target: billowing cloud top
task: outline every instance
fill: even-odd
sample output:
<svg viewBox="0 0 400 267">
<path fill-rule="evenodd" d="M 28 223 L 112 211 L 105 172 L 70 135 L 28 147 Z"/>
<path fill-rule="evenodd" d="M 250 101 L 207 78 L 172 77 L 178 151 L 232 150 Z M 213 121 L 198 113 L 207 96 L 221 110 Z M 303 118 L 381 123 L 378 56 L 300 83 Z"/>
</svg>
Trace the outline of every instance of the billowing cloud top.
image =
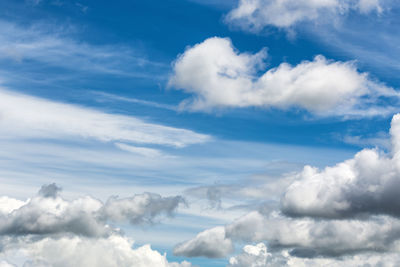
<svg viewBox="0 0 400 267">
<path fill-rule="evenodd" d="M 366 116 L 387 114 L 392 111 L 392 107 L 381 107 L 376 104 L 378 97 L 393 97 L 397 100 L 399 95 L 392 89 L 370 79 L 367 73 L 360 73 L 353 62 L 338 62 L 329 60 L 322 56 L 317 56 L 311 61 L 304 61 L 294 67 L 284 62 L 259 76 L 258 72 L 263 66 L 263 61 L 267 55 L 266 50 L 262 50 L 256 54 L 240 53 L 233 46 L 230 39 L 214 37 L 187 49 L 183 54 L 179 56 L 174 64 L 174 72 L 169 81 L 169 85 L 193 94 L 193 98 L 182 103 L 182 107 L 197 110 L 209 110 L 213 108 L 240 107 L 273 107 L 283 109 L 298 107 L 319 115 L 349 115 Z"/>
<path fill-rule="evenodd" d="M 57 195 L 58 187 L 54 184 L 50 184 L 42 187 L 38 195 L 26 201 L 26 202 L 6 197 L 0 198 L 0 235 L 17 236 L 29 235 L 33 234 L 38 235 L 45 235 L 63 233 L 70 233 L 85 236 L 97 237 L 106 236 L 115 233 L 115 229 L 111 228 L 107 223 L 125 222 L 128 221 L 133 224 L 152 223 L 155 218 L 164 214 L 170 217 L 180 204 L 184 202 L 183 198 L 179 196 L 169 197 L 163 197 L 157 194 L 149 193 L 138 194 L 128 198 L 123 198 L 111 197 L 104 203 L 98 200 L 88 196 L 70 201 L 64 199 Z M 55 193 L 53 189 L 57 189 Z"/>
<path fill-rule="evenodd" d="M 387 214 L 395 216 L 400 216 L 400 197 L 398 193 L 398 189 L 400 185 L 400 140 L 400 114 L 393 116 L 391 131 L 392 141 L 393 146 L 390 154 L 386 154 L 375 149 L 365 149 L 356 154 L 354 158 L 338 164 L 332 167 L 328 167 L 321 171 L 307 165 L 299 175 L 299 180 L 290 185 L 282 199 L 282 209 L 285 213 L 294 216 L 346 217 L 359 215 L 364 213 L 381 214 Z"/>
<path fill-rule="evenodd" d="M 400 183 L 400 113 L 393 117 L 390 131 L 392 147 L 388 153 L 374 149 L 365 149 L 358 153 L 353 158 L 322 170 L 308 166 L 301 172 L 295 175 L 294 179 L 282 195 L 280 211 L 253 211 L 223 227 L 212 228 L 204 231 L 192 239 L 178 245 L 175 251 L 181 255 L 214 257 L 218 255 L 222 257 L 229 255 L 232 250 L 233 242 L 265 242 L 272 249 L 269 253 L 264 243 L 244 247 L 243 253 L 230 258 L 230 266 L 344 266 L 359 266 L 368 261 L 385 266 L 395 266 L 399 261 L 398 254 L 400 243 L 400 211 L 398 190 Z"/>
<path fill-rule="evenodd" d="M 70 200 L 63 199 L 59 195 L 60 188 L 56 184 L 43 185 L 38 195 L 25 201 L 19 200 L 4 196 L 0 198 L 0 255 L 24 255 L 25 262 L 23 266 L 45 266 L 60 267 L 75 266 L 79 267 L 90 266 L 98 267 L 117 266 L 126 266 L 145 267 L 149 266 L 172 267 L 188 267 L 193 266 L 188 262 L 168 262 L 165 255 L 151 249 L 150 244 L 134 249 L 133 241 L 123 235 L 118 228 L 113 228 L 109 223 L 129 222 L 133 224 L 150 223 L 162 214 L 171 215 L 183 200 L 180 196 L 166 197 L 150 193 L 138 194 L 128 198 L 121 198 L 112 197 L 105 203 L 88 196 Z M 15 266 L 5 261 L 1 261 L 0 266 Z"/>
</svg>

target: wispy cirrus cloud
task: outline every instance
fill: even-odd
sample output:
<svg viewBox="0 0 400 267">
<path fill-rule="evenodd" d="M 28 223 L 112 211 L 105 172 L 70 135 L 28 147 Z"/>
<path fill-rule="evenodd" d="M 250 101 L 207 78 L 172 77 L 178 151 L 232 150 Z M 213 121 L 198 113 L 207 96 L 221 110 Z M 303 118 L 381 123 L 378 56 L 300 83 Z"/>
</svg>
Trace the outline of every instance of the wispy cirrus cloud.
<svg viewBox="0 0 400 267">
<path fill-rule="evenodd" d="M 136 50 L 131 47 L 116 44 L 108 45 L 91 44 L 76 37 L 76 31 L 72 25 L 62 25 L 56 26 L 44 23 L 27 26 L 23 26 L 15 22 L 0 20 L 0 64 L 8 66 L 3 70 L 12 69 L 12 74 L 19 73 L 32 76 L 32 74 L 56 68 L 59 70 L 58 74 L 54 72 L 53 78 L 58 77 L 66 71 L 68 75 L 86 73 L 132 77 L 145 78 L 155 78 L 152 72 L 157 72 L 159 78 L 169 68 L 168 64 L 151 60 L 143 56 L 143 51 Z"/>
<path fill-rule="evenodd" d="M 124 115 L 112 114 L 105 113 L 97 110 L 69 104 L 59 103 L 44 99 L 16 93 L 2 89 L 0 91 L 0 126 L 1 124 L 0 136 L 3 138 L 15 139 L 16 138 L 46 138 L 55 139 L 60 138 L 77 137 L 85 139 L 93 139 L 105 142 L 129 142 L 141 144 L 155 144 L 179 147 L 183 147 L 191 144 L 202 143 L 211 139 L 208 135 L 199 134 L 189 130 L 170 127 L 144 121 L 144 120 Z"/>
</svg>

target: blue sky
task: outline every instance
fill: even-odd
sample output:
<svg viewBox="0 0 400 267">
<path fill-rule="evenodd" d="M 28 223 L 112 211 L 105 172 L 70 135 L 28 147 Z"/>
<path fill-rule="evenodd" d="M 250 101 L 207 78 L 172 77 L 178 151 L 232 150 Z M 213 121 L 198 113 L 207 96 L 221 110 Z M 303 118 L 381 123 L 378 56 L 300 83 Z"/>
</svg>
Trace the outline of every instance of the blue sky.
<svg viewBox="0 0 400 267">
<path fill-rule="evenodd" d="M 358 243 L 344 242 L 355 252 L 345 253 L 331 248 L 343 242 L 344 230 L 366 220 L 369 232 L 396 236 L 399 210 L 393 203 L 397 199 L 388 189 L 397 183 L 397 121 L 394 115 L 399 112 L 399 72 L 400 40 L 398 36 L 400 5 L 390 0 L 279 1 L 275 0 L 171 0 L 123 1 L 3 0 L 0 4 L 0 208 L 1 217 L 0 266 L 120 266 L 291 266 L 319 266 L 323 264 L 357 266 L 364 262 L 379 262 L 379 258 L 398 264 L 396 241 L 371 244 L 382 249 L 380 254 Z M 318 243 L 310 232 L 330 226 L 340 230 L 332 234 L 339 240 L 334 244 Z M 309 236 L 290 241 L 285 236 L 284 227 L 295 228 L 290 223 L 309 224 Z M 373 224 L 380 219 L 390 224 L 388 233 Z M 55 259 L 45 246 L 60 250 L 60 259 Z M 92 255 L 105 255 L 97 262 Z M 99 230 L 88 233 L 85 227 Z M 84 215 L 87 221 L 75 220 Z M 151 249 L 140 247 L 150 243 Z M 253 231 L 243 231 L 252 225 Z"/>
</svg>

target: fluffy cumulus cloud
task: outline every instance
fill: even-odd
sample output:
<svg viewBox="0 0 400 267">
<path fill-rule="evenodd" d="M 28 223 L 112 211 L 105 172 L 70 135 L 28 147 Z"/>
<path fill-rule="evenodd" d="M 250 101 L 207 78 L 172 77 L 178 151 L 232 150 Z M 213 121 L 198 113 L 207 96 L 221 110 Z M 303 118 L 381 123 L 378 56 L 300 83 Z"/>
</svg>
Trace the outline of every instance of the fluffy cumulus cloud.
<svg viewBox="0 0 400 267">
<path fill-rule="evenodd" d="M 263 215 L 258 212 L 252 212 L 226 226 L 226 237 L 237 241 L 256 242 L 268 242 L 269 245 L 275 247 L 291 247 L 290 253 L 297 256 L 304 257 L 326 256 L 331 257 L 362 252 L 385 251 L 389 251 L 396 250 L 399 244 L 400 232 L 400 221 L 395 218 L 387 216 L 376 216 L 366 220 L 350 219 L 352 220 L 317 220 L 310 218 L 289 218 L 276 214 Z"/>
<path fill-rule="evenodd" d="M 219 254 L 213 253 L 212 257 L 227 257 L 232 251 L 232 242 L 266 242 L 275 249 L 283 248 L 290 248 L 289 252 L 292 256 L 301 257 L 333 257 L 344 256 L 358 253 L 382 252 L 388 252 L 397 251 L 399 247 L 400 231 L 400 221 L 392 217 L 384 216 L 378 216 L 365 220 L 315 220 L 311 218 L 290 218 L 277 214 L 264 215 L 256 211 L 248 214 L 225 226 L 225 234 L 222 238 L 216 239 L 212 229 L 204 231 L 194 238 L 177 247 L 178 251 L 188 252 L 184 256 L 201 256 L 210 257 L 210 251 L 218 250 Z"/>
<path fill-rule="evenodd" d="M 25 201 L 22 201 L 7 197 L 0 198 L 0 258 L 11 258 L 24 259 L 24 266 L 83 266 L 96 266 L 100 267 L 115 266 L 130 266 L 191 267 L 190 262 L 174 263 L 168 262 L 165 255 L 151 249 L 150 244 L 137 248 L 133 248 L 134 242 L 123 235 L 118 228 L 113 228 L 112 223 L 123 223 L 128 221 L 133 224 L 153 223 L 154 219 L 164 214 L 170 216 L 183 201 L 180 196 L 166 197 L 150 193 L 139 194 L 129 198 L 121 198 L 113 197 L 104 203 L 96 199 L 87 196 L 73 200 L 64 200 L 59 193 L 61 188 L 54 184 L 42 186 L 37 195 Z M 11 262 L 1 261 L 0 266 L 13 266 Z"/>
<path fill-rule="evenodd" d="M 225 256 L 233 251 L 233 243 L 230 239 L 225 236 L 225 227 L 215 227 L 200 233 L 193 239 L 185 242 L 176 246 L 174 250 L 174 254 L 181 256 L 194 257 L 203 256 L 211 258 L 220 258 Z"/>
<path fill-rule="evenodd" d="M 240 0 L 238 6 L 229 13 L 226 18 L 227 22 L 238 26 L 247 30 L 258 32 L 267 26 L 273 26 L 281 28 L 287 28 L 301 22 L 321 20 L 327 17 L 333 18 L 347 13 L 350 11 L 355 11 L 364 14 L 374 11 L 380 14 L 383 10 L 382 1 L 378 0 L 324 0 L 320 1 L 310 0 L 300 0 L 296 1 L 288 0 Z"/>
<path fill-rule="evenodd" d="M 267 248 L 264 243 L 260 243 L 254 246 L 252 245 L 247 245 L 243 248 L 243 252 L 240 254 L 236 256 L 230 258 L 228 267 L 260 267 L 267 266 L 268 260 L 268 256 L 269 258 L 271 254 L 267 252 Z"/>
<path fill-rule="evenodd" d="M 241 254 L 231 257 L 228 266 L 363 266 L 367 264 L 374 266 L 398 266 L 400 259 L 398 255 L 400 248 L 400 214 L 398 190 L 400 183 L 400 113 L 393 117 L 391 127 L 391 149 L 387 152 L 371 149 L 365 149 L 358 153 L 353 158 L 322 170 L 308 166 L 295 176 L 282 195 L 280 210 L 270 211 L 253 211 L 237 219 L 218 230 L 223 238 L 215 239 L 213 229 L 207 230 L 180 246 L 189 250 L 188 256 L 209 256 L 207 251 L 217 248 L 222 253 L 214 256 L 227 257 L 232 251 L 232 244 L 246 242 L 252 245 L 245 246 Z"/>
<path fill-rule="evenodd" d="M 9 236 L 42 235 L 63 234 L 67 233 L 90 237 L 101 237 L 108 236 L 116 232 L 108 223 L 129 222 L 133 224 L 138 224 L 151 223 L 157 218 L 163 215 L 171 216 L 180 204 L 184 202 L 183 198 L 179 196 L 167 197 L 163 197 L 157 194 L 149 193 L 138 194 L 128 198 L 123 198 L 111 197 L 104 203 L 98 200 L 88 196 L 69 201 L 62 198 L 57 194 L 59 189 L 56 185 L 52 184 L 41 188 L 38 195 L 24 202 L 6 197 L 1 198 L 0 221 L 0 236 Z"/>
<path fill-rule="evenodd" d="M 234 48 L 229 38 L 214 37 L 187 49 L 174 63 L 174 72 L 169 81 L 169 85 L 193 94 L 193 98 L 184 101 L 181 106 L 195 110 L 209 110 L 215 108 L 244 107 L 261 107 L 266 108 L 273 107 L 283 109 L 295 107 L 307 110 L 318 115 L 338 115 L 371 116 L 392 112 L 392 106 L 382 107 L 377 104 L 379 98 L 393 98 L 398 99 L 398 94 L 392 89 L 370 79 L 367 73 L 360 73 L 353 62 L 341 62 L 329 60 L 322 56 L 317 56 L 311 61 L 304 61 L 295 66 L 285 63 L 269 70 L 260 75 L 258 73 L 264 67 L 263 60 L 268 56 L 265 49 L 255 54 L 241 53 Z"/>
<path fill-rule="evenodd" d="M 355 155 L 355 157 L 332 167 L 327 167 L 322 170 L 308 166 L 298 175 L 298 179 L 288 187 L 281 201 L 283 211 L 292 216 L 306 216 L 339 218 L 344 217 L 350 217 L 367 213 L 370 214 L 387 214 L 395 216 L 400 216 L 400 197 L 398 191 L 400 183 L 400 115 L 394 115 L 392 122 L 391 130 L 392 146 L 390 153 L 385 153 L 375 149 L 365 149 Z"/>
<path fill-rule="evenodd" d="M 20 242 L 17 247 L 9 249 L 24 256 L 28 259 L 23 266 L 35 267 L 39 266 L 44 267 L 65 267 L 70 266 L 83 267 L 87 266 L 100 267 L 122 266 L 131 267 L 146 267 L 150 266 L 169 267 L 189 267 L 192 265 L 187 262 L 177 263 L 175 262 L 171 263 L 167 261 L 165 254 L 163 255 L 156 251 L 151 249 L 150 245 L 146 245 L 137 248 L 133 248 L 133 242 L 127 238 L 117 235 L 112 235 L 108 237 L 96 239 L 76 236 L 66 236 L 56 239 L 48 237 L 38 241 L 28 242 Z M 3 265 L 6 266 L 14 266 L 12 265 Z"/>
</svg>

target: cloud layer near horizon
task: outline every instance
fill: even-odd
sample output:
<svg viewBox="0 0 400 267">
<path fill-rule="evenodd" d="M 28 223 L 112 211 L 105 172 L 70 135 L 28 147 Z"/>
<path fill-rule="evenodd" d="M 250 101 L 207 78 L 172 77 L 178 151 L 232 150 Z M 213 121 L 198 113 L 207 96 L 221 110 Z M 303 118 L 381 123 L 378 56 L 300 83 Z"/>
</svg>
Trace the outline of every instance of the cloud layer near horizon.
<svg viewBox="0 0 400 267">
<path fill-rule="evenodd" d="M 150 266 L 169 267 L 190 267 L 193 265 L 186 261 L 180 263 L 167 261 L 166 254 L 163 255 L 152 249 L 150 245 L 145 245 L 137 248 L 133 248 L 133 241 L 125 237 L 118 235 L 113 235 L 96 239 L 78 236 L 66 236 L 58 238 L 47 237 L 38 241 L 31 240 L 24 238 L 20 238 L 16 244 L 7 246 L 8 254 L 16 254 L 23 255 L 28 259 L 23 266 L 32 267 L 68 267 L 70 266 L 83 267 L 91 266 L 96 267 L 111 267 L 115 266 L 130 267 L 146 267 Z M 0 266 L 15 266 L 8 262 L 1 262 Z"/>
<path fill-rule="evenodd" d="M 32 235 L 44 235 L 64 233 L 68 233 L 91 237 L 97 237 L 108 236 L 116 231 L 112 228 L 107 223 L 129 222 L 133 224 L 151 224 L 154 219 L 163 215 L 171 216 L 178 206 L 185 202 L 181 196 L 165 197 L 152 193 L 137 194 L 129 198 L 110 197 L 105 203 L 88 196 L 69 201 L 62 198 L 58 195 L 57 188 L 53 183 L 42 187 L 38 195 L 25 201 L 18 200 L 4 196 L 0 198 L 0 235 L 17 236 Z"/>
<path fill-rule="evenodd" d="M 391 127 L 391 149 L 388 153 L 374 149 L 365 149 L 358 153 L 353 158 L 322 170 L 307 165 L 302 172 L 295 174 L 294 180 L 287 188 L 282 197 L 279 211 L 253 211 L 225 226 L 206 230 L 192 239 L 177 246 L 175 253 L 188 256 L 213 256 L 212 250 L 221 256 L 228 256 L 232 250 L 233 242 L 248 242 L 252 243 L 265 242 L 254 247 L 245 247 L 243 253 L 230 259 L 230 266 L 285 266 L 295 262 L 300 266 L 317 266 L 322 263 L 331 266 L 342 266 L 346 264 L 357 266 L 369 260 L 383 265 L 381 257 L 385 258 L 386 266 L 395 266 L 399 259 L 395 255 L 400 249 L 400 224 L 397 192 L 400 181 L 400 165 L 399 161 L 400 141 L 400 113 L 393 117 Z M 270 254 L 265 245 L 273 250 Z M 216 239 L 215 232 L 221 233 Z"/>
<path fill-rule="evenodd" d="M 133 241 L 124 236 L 118 228 L 114 228 L 113 224 L 128 222 L 135 225 L 140 224 L 152 224 L 164 215 L 171 216 L 183 201 L 181 196 L 165 197 L 151 193 L 138 194 L 128 198 L 111 197 L 104 203 L 91 197 L 87 196 L 71 200 L 65 200 L 59 196 L 60 188 L 53 184 L 42 186 L 38 195 L 24 201 L 4 196 L 0 198 L 0 255 L 9 255 L 16 254 L 20 258 L 22 254 L 26 259 L 24 266 L 118 266 L 143 266 L 188 267 L 192 265 L 188 262 L 176 263 L 169 263 L 166 259 L 166 255 L 162 255 L 147 245 L 133 249 Z M 7 262 L 1 262 L 6 266 Z"/>
</svg>

